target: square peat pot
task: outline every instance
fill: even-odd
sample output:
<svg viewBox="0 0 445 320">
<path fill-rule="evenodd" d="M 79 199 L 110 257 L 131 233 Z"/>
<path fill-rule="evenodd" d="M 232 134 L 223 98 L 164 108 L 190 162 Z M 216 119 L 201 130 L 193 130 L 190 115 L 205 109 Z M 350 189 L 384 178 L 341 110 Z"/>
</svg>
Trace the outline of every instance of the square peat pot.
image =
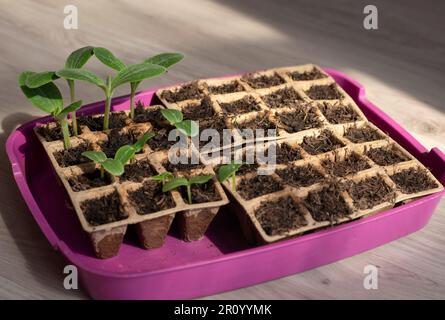
<svg viewBox="0 0 445 320">
<path fill-rule="evenodd" d="M 129 232 L 117 256 L 106 260 L 96 259 L 91 249 L 87 235 L 82 229 L 74 212 L 68 207 L 65 191 L 58 181 L 40 143 L 32 131 L 34 126 L 50 121 L 49 116 L 22 125 L 9 136 L 6 147 L 16 182 L 34 218 L 49 241 L 70 263 L 77 266 L 82 284 L 92 298 L 101 299 L 184 299 L 204 296 L 252 285 L 297 273 L 345 258 L 379 246 L 419 230 L 426 225 L 444 192 L 429 195 L 394 208 L 371 216 L 298 237 L 258 247 L 251 246 L 244 239 L 237 220 L 230 212 L 230 207 L 223 208 L 202 240 L 190 243 L 181 241 L 175 229 L 170 232 L 163 247 L 155 250 L 145 250 L 139 246 L 134 232 Z M 440 182 L 445 185 L 445 155 L 436 148 L 429 151 L 389 117 L 366 99 L 364 87 L 337 70 L 325 69 L 355 101 L 370 121 L 387 133 L 432 171 Z M 103 101 L 83 107 L 79 114 L 91 114 L 103 112 Z M 129 109 L 128 96 L 113 99 L 113 110 Z M 139 94 L 137 98 L 146 104 L 156 103 L 153 89 Z"/>
</svg>

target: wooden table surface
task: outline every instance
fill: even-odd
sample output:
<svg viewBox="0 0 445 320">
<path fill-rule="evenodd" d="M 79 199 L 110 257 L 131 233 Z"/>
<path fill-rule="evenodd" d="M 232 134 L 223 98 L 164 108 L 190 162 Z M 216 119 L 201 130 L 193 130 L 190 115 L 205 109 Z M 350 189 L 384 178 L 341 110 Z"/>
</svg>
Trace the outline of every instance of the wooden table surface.
<svg viewBox="0 0 445 320">
<path fill-rule="evenodd" d="M 1 121 L 0 140 L 2 146 L 15 126 L 42 115 L 27 102 L 17 87 L 17 75 L 24 70 L 47 70 L 59 68 L 70 51 L 84 45 L 106 46 L 127 62 L 137 62 L 148 56 L 164 51 L 177 51 L 186 54 L 186 59 L 162 78 L 145 82 L 144 87 L 166 85 L 181 81 L 242 71 L 312 62 L 341 70 L 364 84 L 370 99 L 409 131 L 428 148 L 437 146 L 445 151 L 445 92 L 445 44 L 443 14 L 445 6 L 443 1 L 371 1 L 379 9 L 379 30 L 368 31 L 363 28 L 363 9 L 367 2 L 350 0 L 334 1 L 238 1 L 170 1 L 160 0 L 150 1 L 118 0 L 110 1 L 0 0 L 0 117 Z M 428 226 L 412 235 L 365 253 L 300 274 L 258 285 L 209 297 L 213 299 L 228 299 L 401 298 L 445 298 L 445 202 L 442 202 Z M 0 299 L 88 299 L 82 290 L 68 291 L 63 288 L 63 268 L 65 264 L 59 253 L 52 250 L 31 216 L 14 182 L 4 148 L 0 152 Z M 365 290 L 363 286 L 363 267 L 369 264 L 377 265 L 379 272 L 379 290 Z M 63 8 L 68 3 L 76 5 L 79 11 L 79 30 L 63 29 Z M 101 92 L 92 86 L 80 85 L 78 89 L 86 103 L 102 99 Z M 105 72 L 100 63 L 89 63 L 89 68 L 98 72 Z M 127 93 L 119 90 L 116 95 Z"/>
</svg>

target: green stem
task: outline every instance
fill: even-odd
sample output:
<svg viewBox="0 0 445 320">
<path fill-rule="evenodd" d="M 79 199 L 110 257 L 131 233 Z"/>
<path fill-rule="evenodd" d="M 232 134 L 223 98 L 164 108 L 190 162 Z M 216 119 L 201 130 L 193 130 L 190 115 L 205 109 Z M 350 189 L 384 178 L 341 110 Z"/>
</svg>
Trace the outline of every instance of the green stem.
<svg viewBox="0 0 445 320">
<path fill-rule="evenodd" d="M 103 181 L 105 177 L 104 173 L 104 169 L 102 165 L 100 168 L 100 177 Z"/>
<path fill-rule="evenodd" d="M 71 148 L 70 137 L 67 121 L 65 117 L 64 119 L 60 120 L 60 124 L 62 129 L 63 139 L 64 145 L 64 149 L 68 149 Z"/>
<path fill-rule="evenodd" d="M 134 117 L 135 111 L 134 98 L 136 91 L 136 85 L 133 84 L 135 83 L 131 83 L 130 85 L 131 89 L 130 98 L 130 118 L 133 119 Z"/>
<path fill-rule="evenodd" d="M 191 189 L 191 185 L 187 185 L 187 190 L 188 200 L 189 204 L 192 204 L 192 200 Z"/>
<path fill-rule="evenodd" d="M 104 119 L 103 126 L 103 131 L 108 130 L 109 128 L 109 120 L 111 105 L 111 101 L 112 93 L 110 88 L 111 84 L 111 76 L 108 76 L 107 81 L 107 88 L 105 91 L 106 98 L 105 105 Z"/>
<path fill-rule="evenodd" d="M 78 135 L 78 131 L 77 120 L 76 111 L 74 111 L 71 113 L 73 132 L 74 136 L 76 136 Z M 68 82 L 69 87 L 70 91 L 70 97 L 71 103 L 75 102 L 75 88 L 74 81 L 72 80 L 67 80 Z"/>
<path fill-rule="evenodd" d="M 236 175 L 234 171 L 232 174 L 232 191 L 235 192 L 236 192 Z"/>
</svg>

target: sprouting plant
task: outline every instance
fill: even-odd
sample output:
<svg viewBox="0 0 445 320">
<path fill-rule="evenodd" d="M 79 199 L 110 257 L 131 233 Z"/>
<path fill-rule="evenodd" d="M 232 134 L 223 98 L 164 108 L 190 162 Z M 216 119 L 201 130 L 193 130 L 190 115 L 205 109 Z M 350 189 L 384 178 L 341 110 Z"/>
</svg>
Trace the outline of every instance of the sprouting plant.
<svg viewBox="0 0 445 320">
<path fill-rule="evenodd" d="M 20 74 L 19 79 L 19 86 L 25 95 L 32 104 L 41 110 L 51 115 L 59 124 L 61 128 L 63 137 L 64 148 L 68 150 L 71 146 L 70 141 L 70 136 L 67 119 L 68 114 L 75 111 L 81 107 L 82 101 L 74 102 L 64 108 L 63 105 L 63 99 L 60 91 L 56 85 L 51 81 L 41 80 L 43 78 L 47 79 L 54 77 L 54 73 L 49 72 L 37 74 L 33 72 L 27 71 Z M 40 83 L 44 83 L 43 85 L 30 88 L 27 84 L 30 77 L 32 77 L 32 84 Z"/>
<path fill-rule="evenodd" d="M 183 115 L 181 111 L 174 109 L 160 109 L 163 116 L 171 125 L 175 126 L 177 130 L 181 132 L 187 136 L 193 137 L 197 135 L 199 131 L 199 126 L 195 121 L 191 120 L 183 120 Z"/>
<path fill-rule="evenodd" d="M 100 56 L 102 62 L 107 61 L 106 65 L 114 65 L 116 70 L 119 70 L 115 77 L 108 76 L 105 81 L 90 71 L 82 69 L 65 68 L 56 72 L 57 76 L 62 77 L 68 80 L 78 80 L 88 82 L 96 85 L 104 91 L 105 97 L 105 110 L 104 115 L 103 130 L 109 130 L 109 118 L 111 106 L 111 99 L 115 89 L 121 85 L 128 83 L 140 81 L 163 74 L 166 70 L 164 67 L 152 64 L 144 63 L 126 66 L 109 51 L 104 48 L 94 48 L 95 55 Z"/>
<path fill-rule="evenodd" d="M 150 139 L 155 136 L 155 134 L 151 132 L 147 132 L 139 138 L 134 144 L 130 145 L 125 145 L 119 148 L 116 153 L 114 158 L 118 160 L 124 165 L 133 160 L 136 154 L 141 151 L 146 142 Z"/>
<path fill-rule="evenodd" d="M 121 176 L 124 172 L 124 166 L 121 161 L 117 157 L 117 152 L 114 159 L 108 158 L 104 152 L 100 151 L 86 151 L 81 154 L 85 157 L 100 165 L 100 175 L 101 179 L 105 178 L 104 172 L 106 171 L 114 176 Z"/>
<path fill-rule="evenodd" d="M 184 177 L 175 177 L 173 178 L 163 186 L 162 191 L 165 192 L 175 189 L 182 186 L 182 187 L 186 187 L 188 202 L 190 204 L 192 204 L 192 196 L 191 189 L 192 185 L 197 184 L 204 184 L 206 183 L 213 178 L 213 175 L 196 175 L 198 176 L 193 176 L 188 179 Z"/>
<path fill-rule="evenodd" d="M 119 72 L 128 66 L 125 63 L 113 55 L 108 49 L 100 47 L 95 47 L 94 52 L 95 56 L 103 63 L 109 67 Z M 177 63 L 183 59 L 183 55 L 178 53 L 162 53 L 145 60 L 142 63 L 153 65 L 157 65 L 167 69 L 173 65 Z M 134 99 L 136 92 L 137 88 L 142 80 L 160 75 L 161 74 L 157 74 L 138 80 L 130 82 L 130 116 L 133 120 L 135 109 Z"/>
<path fill-rule="evenodd" d="M 151 179 L 157 181 L 161 181 L 163 185 L 170 181 L 174 178 L 173 174 L 167 171 L 168 172 L 164 172 L 155 176 L 152 176 Z"/>
<path fill-rule="evenodd" d="M 223 165 L 218 169 L 218 179 L 220 182 L 224 182 L 226 180 L 230 177 L 232 178 L 232 189 L 235 193 L 236 189 L 236 173 L 243 165 L 243 163 L 236 163 L 233 159 L 229 164 Z"/>
</svg>

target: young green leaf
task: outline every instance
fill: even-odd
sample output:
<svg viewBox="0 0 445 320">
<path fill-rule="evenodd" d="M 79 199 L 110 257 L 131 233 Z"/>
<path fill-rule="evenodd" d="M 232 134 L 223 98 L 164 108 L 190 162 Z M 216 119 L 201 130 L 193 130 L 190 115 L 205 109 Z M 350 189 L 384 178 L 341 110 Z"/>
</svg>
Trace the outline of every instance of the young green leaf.
<svg viewBox="0 0 445 320">
<path fill-rule="evenodd" d="M 56 115 L 56 118 L 59 119 L 66 118 L 69 113 L 77 111 L 82 105 L 82 101 L 80 100 L 78 101 L 77 101 L 64 108 L 60 113 Z"/>
<path fill-rule="evenodd" d="M 102 47 L 95 47 L 94 50 L 94 55 L 103 63 L 109 67 L 115 70 L 120 71 L 126 68 L 126 64 L 116 57 L 115 57 L 113 53 L 107 49 Z"/>
<path fill-rule="evenodd" d="M 93 161 L 98 163 L 102 163 L 106 161 L 107 160 L 107 156 L 101 151 L 86 151 L 82 153 L 82 157 L 83 156 Z"/>
<path fill-rule="evenodd" d="M 123 174 L 124 172 L 124 167 L 122 163 L 119 160 L 107 158 L 102 164 L 103 167 L 106 171 L 115 176 L 119 176 Z"/>
<path fill-rule="evenodd" d="M 73 80 L 78 80 L 88 82 L 96 85 L 104 89 L 106 88 L 106 85 L 104 81 L 92 72 L 86 70 L 76 69 L 63 69 L 56 72 L 57 76 L 62 77 L 66 79 Z"/>
<path fill-rule="evenodd" d="M 72 52 L 68 57 L 65 63 L 65 68 L 70 69 L 77 69 L 83 67 L 93 54 L 93 49 L 95 49 L 91 46 L 87 46 L 78 49 Z"/>
<path fill-rule="evenodd" d="M 124 145 L 118 149 L 114 157 L 114 159 L 118 160 L 119 161 L 124 165 L 135 155 L 135 151 L 136 152 L 134 147 L 130 145 Z"/>
<path fill-rule="evenodd" d="M 190 120 L 185 120 L 180 122 L 175 124 L 175 125 L 178 130 L 179 131 L 187 136 L 193 137 L 199 134 L 199 127 L 196 121 Z"/>
<path fill-rule="evenodd" d="M 184 177 L 179 177 L 175 178 L 170 181 L 163 186 L 162 191 L 165 192 L 175 189 L 181 186 L 188 186 L 189 184 L 188 180 Z"/>
<path fill-rule="evenodd" d="M 169 172 L 164 172 L 155 176 L 152 176 L 151 179 L 157 181 L 167 182 L 174 178 L 173 174 Z"/>
<path fill-rule="evenodd" d="M 38 108 L 47 113 L 50 114 L 58 113 L 63 107 L 63 103 L 62 96 L 59 90 L 56 85 L 52 82 L 47 83 L 37 88 L 30 88 L 26 86 L 27 78 L 35 73 L 27 71 L 20 74 L 19 79 L 19 85 L 21 89 L 30 102 Z"/>
<path fill-rule="evenodd" d="M 161 109 L 161 113 L 163 116 L 171 125 L 175 125 L 177 123 L 181 122 L 183 119 L 183 115 L 181 111 L 173 109 Z"/>
<path fill-rule="evenodd" d="M 121 70 L 113 80 L 112 83 L 111 88 L 114 89 L 122 84 L 134 82 L 141 81 L 145 79 L 161 75 L 161 74 L 165 73 L 166 69 L 164 67 L 157 65 L 143 63 L 137 64 L 129 66 Z"/>
<path fill-rule="evenodd" d="M 159 65 L 165 68 L 168 68 L 173 65 L 181 61 L 184 57 L 182 54 L 178 53 L 161 53 L 145 60 L 144 59 L 144 63 L 149 63 Z"/>
<path fill-rule="evenodd" d="M 146 132 L 145 134 L 136 141 L 136 143 L 134 143 L 132 147 L 134 148 L 135 152 L 136 153 L 140 152 L 148 140 L 155 136 L 155 134 L 151 132 Z"/>
<path fill-rule="evenodd" d="M 189 180 L 189 184 L 204 184 L 208 182 L 208 181 L 212 179 L 213 175 L 199 175 L 197 176 L 192 176 Z"/>
<path fill-rule="evenodd" d="M 231 163 L 224 165 L 221 166 L 218 171 L 218 179 L 220 182 L 224 182 L 226 180 L 235 173 L 236 173 L 243 164 L 241 163 L 235 163 L 233 160 Z"/>
<path fill-rule="evenodd" d="M 38 88 L 59 78 L 55 73 L 54 71 L 47 71 L 45 72 L 35 73 L 28 76 L 26 80 L 26 86 L 30 88 Z"/>
</svg>

